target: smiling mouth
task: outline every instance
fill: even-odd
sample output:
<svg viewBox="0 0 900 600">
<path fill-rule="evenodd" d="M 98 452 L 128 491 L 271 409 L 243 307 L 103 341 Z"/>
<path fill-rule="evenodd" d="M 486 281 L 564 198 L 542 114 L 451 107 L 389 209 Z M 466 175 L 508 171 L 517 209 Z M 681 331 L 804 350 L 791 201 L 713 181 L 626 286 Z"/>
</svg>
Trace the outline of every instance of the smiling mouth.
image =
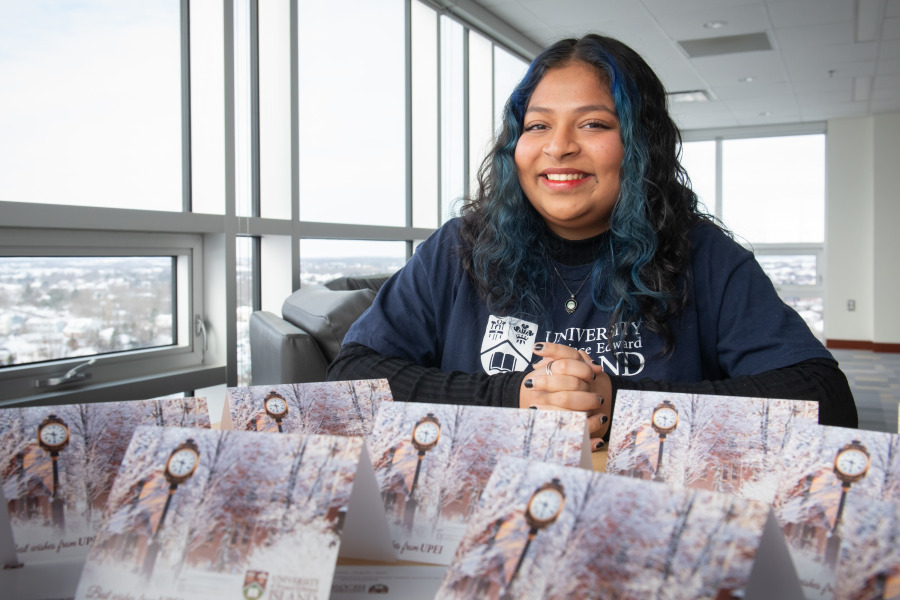
<svg viewBox="0 0 900 600">
<path fill-rule="evenodd" d="M 574 181 L 584 179 L 588 177 L 588 175 L 584 173 L 579 173 L 557 174 L 549 173 L 541 176 L 550 181 Z"/>
</svg>

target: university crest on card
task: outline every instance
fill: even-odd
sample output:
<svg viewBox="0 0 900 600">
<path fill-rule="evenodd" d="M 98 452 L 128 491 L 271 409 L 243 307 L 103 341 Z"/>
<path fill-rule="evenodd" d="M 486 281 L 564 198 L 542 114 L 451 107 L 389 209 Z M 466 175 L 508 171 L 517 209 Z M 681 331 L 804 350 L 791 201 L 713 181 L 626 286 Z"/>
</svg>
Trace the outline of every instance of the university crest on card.
<svg viewBox="0 0 900 600">
<path fill-rule="evenodd" d="M 268 572 L 253 570 L 248 570 L 245 574 L 243 590 L 243 597 L 247 600 L 259 600 L 264 594 L 268 577 Z"/>
<path fill-rule="evenodd" d="M 481 348 L 481 362 L 486 373 L 493 374 L 524 370 L 530 363 L 532 355 L 532 350 L 537 333 L 537 324 L 509 317 L 498 317 L 491 315 L 488 320 Z"/>
</svg>

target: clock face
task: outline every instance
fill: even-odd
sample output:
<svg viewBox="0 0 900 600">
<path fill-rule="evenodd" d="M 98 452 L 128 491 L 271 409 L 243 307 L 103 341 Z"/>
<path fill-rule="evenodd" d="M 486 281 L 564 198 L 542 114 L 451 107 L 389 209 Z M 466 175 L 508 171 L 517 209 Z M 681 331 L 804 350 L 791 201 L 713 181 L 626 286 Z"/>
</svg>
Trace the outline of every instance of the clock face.
<svg viewBox="0 0 900 600">
<path fill-rule="evenodd" d="M 439 425 L 431 421 L 425 421 L 416 426 L 413 437 L 416 442 L 426 446 L 435 442 L 438 438 L 440 431 Z"/>
<path fill-rule="evenodd" d="M 653 422 L 659 429 L 673 429 L 677 422 L 677 414 L 673 408 L 664 407 L 656 410 L 653 415 Z"/>
<path fill-rule="evenodd" d="M 859 449 L 851 448 L 840 452 L 836 459 L 836 467 L 845 475 L 852 476 L 856 476 L 865 472 L 868 464 L 868 458 L 866 454 Z"/>
<path fill-rule="evenodd" d="M 534 495 L 529 503 L 528 511 L 533 518 L 537 521 L 549 521 L 556 517 L 562 506 L 563 502 L 563 496 L 557 489 L 551 488 L 541 490 Z"/>
<path fill-rule="evenodd" d="M 58 446 L 62 444 L 66 441 L 68 433 L 65 427 L 58 423 L 49 423 L 41 428 L 40 435 L 40 440 L 48 446 Z"/>
<path fill-rule="evenodd" d="M 286 403 L 283 398 L 277 397 L 270 397 L 266 402 L 266 406 L 269 412 L 275 415 L 284 415 L 287 411 L 287 407 Z"/>
<path fill-rule="evenodd" d="M 190 449 L 184 448 L 176 452 L 171 456 L 167 465 L 168 472 L 173 476 L 178 477 L 182 477 L 191 473 L 197 462 L 198 457 L 196 453 Z"/>
</svg>

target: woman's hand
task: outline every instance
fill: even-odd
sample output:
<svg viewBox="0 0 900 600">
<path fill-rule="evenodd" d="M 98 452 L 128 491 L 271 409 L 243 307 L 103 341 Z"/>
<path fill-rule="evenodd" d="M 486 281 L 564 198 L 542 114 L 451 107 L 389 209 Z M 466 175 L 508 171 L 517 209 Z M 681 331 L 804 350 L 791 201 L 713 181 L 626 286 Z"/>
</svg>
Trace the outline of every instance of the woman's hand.
<svg viewBox="0 0 900 600">
<path fill-rule="evenodd" d="M 612 387 L 609 378 L 599 365 L 594 364 L 586 353 L 565 345 L 549 343 L 539 343 L 534 346 L 533 353 L 543 358 L 534 365 L 534 371 L 525 378 L 520 389 L 520 407 L 525 408 L 533 406 L 541 409 L 581 411 L 587 414 L 592 450 L 599 450 L 603 444 L 602 438 L 609 428 Z"/>
</svg>

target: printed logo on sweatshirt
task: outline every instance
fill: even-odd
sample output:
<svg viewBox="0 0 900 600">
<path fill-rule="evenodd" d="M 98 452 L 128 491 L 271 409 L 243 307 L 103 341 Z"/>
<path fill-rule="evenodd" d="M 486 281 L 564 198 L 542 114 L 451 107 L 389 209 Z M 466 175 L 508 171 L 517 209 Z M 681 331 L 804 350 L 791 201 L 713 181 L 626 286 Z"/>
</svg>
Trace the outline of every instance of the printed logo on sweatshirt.
<svg viewBox="0 0 900 600">
<path fill-rule="evenodd" d="M 495 374 L 516 371 L 523 371 L 531 362 L 533 347 L 537 333 L 537 324 L 510 317 L 499 317 L 491 315 L 488 319 L 481 347 L 481 362 L 486 373 Z"/>
</svg>

